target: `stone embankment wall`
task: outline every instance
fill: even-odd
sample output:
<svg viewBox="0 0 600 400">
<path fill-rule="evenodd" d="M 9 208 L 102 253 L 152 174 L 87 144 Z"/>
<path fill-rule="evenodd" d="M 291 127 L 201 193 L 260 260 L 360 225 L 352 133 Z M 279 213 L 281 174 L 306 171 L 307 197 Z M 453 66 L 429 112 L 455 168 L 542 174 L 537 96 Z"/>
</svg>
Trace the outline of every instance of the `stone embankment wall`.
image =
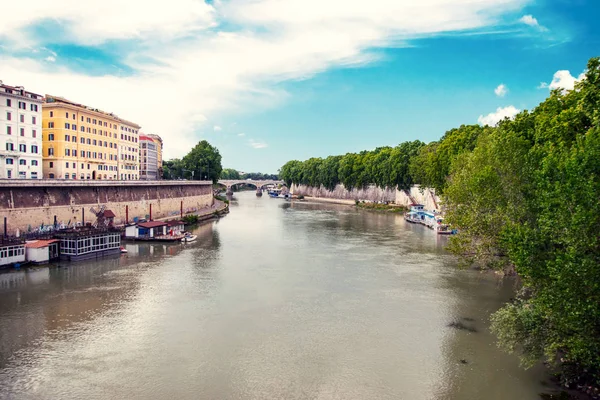
<svg viewBox="0 0 600 400">
<path fill-rule="evenodd" d="M 299 195 L 310 196 L 314 198 L 333 202 L 338 201 L 342 203 L 352 204 L 357 200 L 361 201 L 380 202 L 389 202 L 409 207 L 413 203 L 423 204 L 427 210 L 442 210 L 442 206 L 440 198 L 436 195 L 434 189 L 422 188 L 418 185 L 413 186 L 409 191 L 382 189 L 373 185 L 363 189 L 354 189 L 350 191 L 345 188 L 342 184 L 337 185 L 333 191 L 328 190 L 322 186 L 318 188 L 302 185 L 292 184 L 292 193 Z"/>
<path fill-rule="evenodd" d="M 297 185 L 293 184 L 291 190 L 294 194 L 326 199 L 345 200 L 349 203 L 354 203 L 355 200 L 377 202 L 394 202 L 396 197 L 396 190 L 382 189 L 373 185 L 363 189 L 359 189 L 355 188 L 351 190 L 347 190 L 342 183 L 338 185 L 332 192 L 322 186 L 318 188 L 304 185 Z"/>
<path fill-rule="evenodd" d="M 414 203 L 423 204 L 427 210 L 443 211 L 443 207 L 441 199 L 435 193 L 435 189 L 423 188 L 418 185 L 413 185 L 409 191 L 396 190 L 396 196 L 395 200 L 396 204 L 402 205 L 407 207 Z"/>
<path fill-rule="evenodd" d="M 116 215 L 114 222 L 118 225 L 125 223 L 127 212 L 129 223 L 136 218 L 149 218 L 151 209 L 153 219 L 171 217 L 178 218 L 182 208 L 184 215 L 196 212 L 213 204 L 212 187 L 210 182 L 179 182 L 169 181 L 147 182 L 92 182 L 77 181 L 73 182 L 53 181 L 5 181 L 0 183 L 0 217 L 7 217 L 7 229 L 10 235 L 18 229 L 21 232 L 38 229 L 42 224 L 46 226 L 54 224 L 55 216 L 58 224 L 95 223 L 96 217 L 90 210 L 91 206 L 97 208 L 104 205 Z M 82 222 L 82 209 L 85 218 Z"/>
</svg>

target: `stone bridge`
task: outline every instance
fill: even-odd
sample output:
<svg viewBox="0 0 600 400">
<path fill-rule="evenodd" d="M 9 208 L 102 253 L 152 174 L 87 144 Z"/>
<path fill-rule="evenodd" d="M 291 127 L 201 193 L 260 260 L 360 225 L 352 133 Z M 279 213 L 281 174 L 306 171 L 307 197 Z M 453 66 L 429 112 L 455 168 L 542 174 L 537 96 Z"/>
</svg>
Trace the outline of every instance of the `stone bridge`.
<svg viewBox="0 0 600 400">
<path fill-rule="evenodd" d="M 276 186 L 279 185 L 285 185 L 285 182 L 280 180 L 219 180 L 218 184 L 226 188 L 227 194 L 233 194 L 232 188 L 233 186 L 243 184 L 250 185 L 256 187 L 258 194 L 258 192 L 262 193 L 262 191 L 265 186 L 272 185 Z"/>
</svg>

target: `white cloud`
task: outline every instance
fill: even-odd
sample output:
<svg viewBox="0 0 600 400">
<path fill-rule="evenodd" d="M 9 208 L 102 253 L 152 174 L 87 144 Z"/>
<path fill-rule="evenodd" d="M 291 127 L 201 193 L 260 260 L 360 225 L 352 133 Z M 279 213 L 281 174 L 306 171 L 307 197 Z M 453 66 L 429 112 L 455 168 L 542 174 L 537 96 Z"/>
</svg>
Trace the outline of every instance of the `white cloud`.
<svg viewBox="0 0 600 400">
<path fill-rule="evenodd" d="M 513 119 L 520 111 L 520 110 L 511 105 L 506 107 L 499 107 L 496 111 L 485 116 L 480 115 L 478 119 L 478 123 L 482 125 L 496 126 L 498 123 L 506 118 Z"/>
<path fill-rule="evenodd" d="M 128 76 L 116 73 L 114 67 L 93 74 L 72 70 L 62 64 L 69 58 L 63 53 L 54 65 L 40 60 L 0 55 L 4 82 L 22 85 L 35 92 L 58 95 L 108 111 L 141 124 L 145 131 L 163 134 L 165 141 L 165 157 L 182 156 L 198 139 L 197 128 L 218 113 L 254 110 L 280 105 L 288 95 L 277 83 L 292 79 L 305 79 L 333 67 L 361 66 L 379 58 L 373 48 L 406 45 L 411 39 L 440 34 L 484 30 L 497 26 L 501 16 L 518 11 L 526 0 L 422 0 L 415 2 L 392 0 L 353 1 L 341 0 L 234 0 L 210 4 L 197 0 L 172 0 L 168 2 L 149 2 L 142 0 L 91 0 L 83 2 L 79 0 L 31 0 L 26 3 L 10 2 L 3 6 L 3 12 L 12 17 L 0 23 L 0 42 L 50 48 L 53 44 L 68 43 L 82 46 L 106 43 L 118 49 L 118 62 L 131 72 Z M 52 35 L 32 36 L 32 27 L 49 22 L 57 25 Z M 169 96 L 176 96 L 178 101 L 164 101 Z M 253 147 L 267 144 L 255 141 Z"/>
<path fill-rule="evenodd" d="M 509 91 L 506 85 L 504 84 L 500 84 L 494 91 L 497 97 L 504 97 L 508 92 Z"/>
<path fill-rule="evenodd" d="M 254 148 L 255 149 L 262 149 L 268 147 L 268 144 L 264 142 L 260 141 L 256 141 L 252 139 L 251 138 L 248 142 L 250 146 Z"/>
<path fill-rule="evenodd" d="M 531 15 L 525 15 L 519 19 L 519 21 L 529 26 L 538 27 L 539 25 L 538 20 L 534 17 Z"/>
<path fill-rule="evenodd" d="M 220 126 L 216 125 L 213 127 L 214 132 L 215 131 L 221 131 L 222 129 Z"/>
<path fill-rule="evenodd" d="M 54 62 L 56 61 L 56 57 L 54 56 L 49 56 L 44 59 L 49 62 Z"/>
<path fill-rule="evenodd" d="M 564 91 L 574 90 L 575 83 L 580 81 L 585 78 L 585 73 L 580 74 L 577 78 L 573 77 L 568 70 L 558 70 L 553 76 L 551 83 L 549 84 L 542 82 L 538 88 L 548 88 L 551 90 L 560 89 Z"/>
<path fill-rule="evenodd" d="M 247 135 L 244 133 L 240 133 L 236 136 L 240 137 L 244 137 Z"/>
</svg>

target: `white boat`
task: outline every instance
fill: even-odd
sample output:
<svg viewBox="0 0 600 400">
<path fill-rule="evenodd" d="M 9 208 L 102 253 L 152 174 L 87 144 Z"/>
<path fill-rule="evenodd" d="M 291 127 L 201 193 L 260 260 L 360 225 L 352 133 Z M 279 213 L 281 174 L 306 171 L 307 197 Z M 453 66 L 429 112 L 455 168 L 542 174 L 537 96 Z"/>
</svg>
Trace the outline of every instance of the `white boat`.
<svg viewBox="0 0 600 400">
<path fill-rule="evenodd" d="M 123 253 L 128 253 L 128 251 L 125 247 L 121 246 L 120 247 L 120 252 Z"/>
<path fill-rule="evenodd" d="M 191 242 L 196 240 L 197 238 L 197 236 L 192 234 L 188 232 L 186 232 L 181 240 L 183 242 Z"/>
</svg>

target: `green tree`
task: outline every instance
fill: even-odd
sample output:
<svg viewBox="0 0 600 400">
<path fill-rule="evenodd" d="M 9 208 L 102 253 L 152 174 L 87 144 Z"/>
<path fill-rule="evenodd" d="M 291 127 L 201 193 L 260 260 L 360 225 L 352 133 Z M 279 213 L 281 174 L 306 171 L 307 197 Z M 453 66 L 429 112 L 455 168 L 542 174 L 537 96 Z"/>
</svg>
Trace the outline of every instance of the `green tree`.
<svg viewBox="0 0 600 400">
<path fill-rule="evenodd" d="M 195 180 L 210 180 L 216 183 L 222 171 L 221 156 L 218 150 L 209 144 L 206 140 L 202 140 L 181 160 L 185 170 L 194 171 L 193 178 Z"/>
</svg>

